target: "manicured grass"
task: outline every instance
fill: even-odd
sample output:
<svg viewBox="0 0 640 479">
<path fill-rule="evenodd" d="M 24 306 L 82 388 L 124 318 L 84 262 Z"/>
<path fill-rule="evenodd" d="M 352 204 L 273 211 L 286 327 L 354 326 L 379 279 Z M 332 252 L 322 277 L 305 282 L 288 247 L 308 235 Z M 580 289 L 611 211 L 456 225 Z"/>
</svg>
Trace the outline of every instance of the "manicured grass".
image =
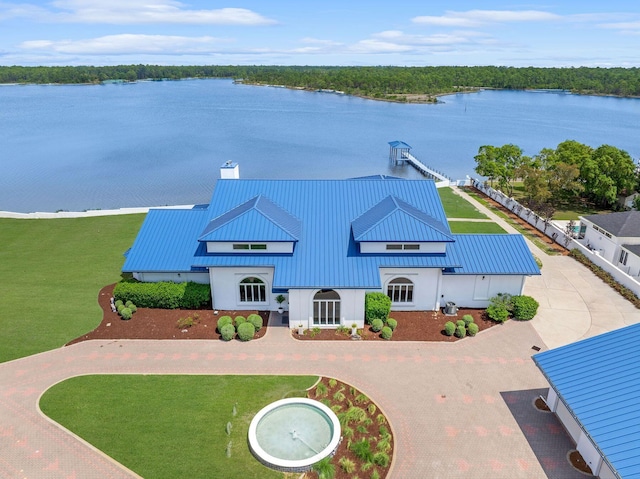
<svg viewBox="0 0 640 479">
<path fill-rule="evenodd" d="M 468 194 L 480 202 L 497 215 L 513 226 L 516 230 L 535 244 L 542 251 L 549 255 L 558 255 L 557 251 L 549 246 L 525 228 L 502 211 L 489 203 L 484 195 L 475 191 L 468 191 Z"/>
<path fill-rule="evenodd" d="M 98 292 L 104 286 L 119 280 L 124 251 L 131 246 L 144 217 L 138 214 L 74 219 L 44 219 L 34 220 L 0 219 L 0 279 L 3 286 L 0 295 L 0 331 L 0 363 L 58 347 L 96 327 L 102 318 L 97 301 Z"/>
<path fill-rule="evenodd" d="M 247 445 L 247 434 L 250 421 L 259 410 L 271 402 L 286 397 L 302 397 L 318 378 L 310 376 L 216 376 L 96 375 L 72 378 L 54 386 L 41 397 L 40 406 L 45 414 L 127 467 L 144 477 L 157 479 L 204 478 L 244 479 L 249 478 L 283 478 L 282 474 L 262 466 L 252 455 Z M 227 457 L 226 450 L 231 440 L 231 457 Z M 225 432 L 229 421 L 232 427 L 229 435 Z M 232 416 L 235 403 L 238 415 Z"/>
<path fill-rule="evenodd" d="M 459 218 L 482 219 L 488 218 L 462 197 L 453 193 L 452 189 L 448 187 L 444 188 L 438 188 L 438 192 L 440 196 L 447 218 Z"/>
<path fill-rule="evenodd" d="M 449 225 L 452 232 L 458 234 L 504 234 L 507 232 L 497 224 L 492 222 L 476 222 L 454 221 L 450 221 Z"/>
</svg>

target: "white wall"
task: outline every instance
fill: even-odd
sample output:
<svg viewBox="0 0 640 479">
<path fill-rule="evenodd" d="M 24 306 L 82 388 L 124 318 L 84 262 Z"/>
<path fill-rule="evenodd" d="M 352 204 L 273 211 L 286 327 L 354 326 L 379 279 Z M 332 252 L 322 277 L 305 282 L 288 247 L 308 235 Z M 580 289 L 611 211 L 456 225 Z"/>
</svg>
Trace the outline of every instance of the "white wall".
<svg viewBox="0 0 640 479">
<path fill-rule="evenodd" d="M 313 297 L 320 289 L 291 289 L 289 292 L 289 325 L 291 329 L 296 329 L 300 323 L 306 329 L 310 329 L 316 327 L 331 329 L 335 329 L 337 325 L 313 325 Z M 340 306 L 341 314 L 341 324 L 350 328 L 355 321 L 360 329 L 364 326 L 364 304 L 365 290 L 361 289 L 334 289 L 340 296 L 341 302 Z"/>
<path fill-rule="evenodd" d="M 587 226 L 583 243 L 590 245 L 591 249 L 595 249 L 603 258 L 612 263 L 617 263 L 619 254 L 619 249 L 616 236 L 609 238 L 599 231 L 595 229 L 593 223 L 585 219 L 581 219 L 581 222 Z"/>
<path fill-rule="evenodd" d="M 603 462 L 601 468 L 599 472 L 599 478 L 602 479 L 618 479 L 619 476 L 616 476 L 606 462 Z"/>
<path fill-rule="evenodd" d="M 165 273 L 149 272 L 141 272 L 137 273 L 133 273 L 134 278 L 143 282 L 152 282 L 171 281 L 177 283 L 188 282 L 192 282 L 205 284 L 209 283 L 209 274 L 205 272 L 200 273 L 196 272 L 184 272 L 180 273 L 170 272 Z"/>
<path fill-rule="evenodd" d="M 574 441 L 577 443 L 582 433 L 580 426 L 570 413 L 563 402 L 559 401 L 556 409 L 556 413 L 558 417 Z"/>
<path fill-rule="evenodd" d="M 556 412 L 557 407 L 559 400 L 556 392 L 553 388 L 549 388 L 546 400 L 546 403 L 549 408 L 552 412 Z"/>
<path fill-rule="evenodd" d="M 228 253 L 251 254 L 262 254 L 285 253 L 293 253 L 293 242 L 251 242 L 236 241 L 232 242 L 207 242 L 207 253 Z M 249 249 L 245 250 L 237 250 L 233 249 L 233 244 L 266 244 L 266 250 L 253 250 Z"/>
<path fill-rule="evenodd" d="M 414 283 L 413 292 L 413 303 L 393 303 L 391 309 L 395 311 L 428 310 L 437 310 L 440 306 L 441 272 L 441 268 L 380 268 L 380 274 L 383 294 L 387 294 L 388 283 L 395 278 L 403 277 L 409 279 Z"/>
<path fill-rule="evenodd" d="M 600 256 L 595 254 L 574 238 L 567 236 L 563 230 L 552 224 L 545 225 L 544 221 L 531 212 L 529 209 L 525 208 L 516 201 L 506 196 L 502 192 L 489 187 L 485 187 L 481 182 L 474 180 L 474 186 L 479 190 L 504 206 L 532 225 L 559 244 L 571 250 L 577 249 L 586 255 L 593 263 L 602 268 L 613 276 L 616 281 L 630 289 L 640 298 L 640 282 L 637 277 L 633 278 L 610 262 Z"/>
<path fill-rule="evenodd" d="M 444 274 L 442 277 L 442 291 L 441 304 L 451 301 L 455 303 L 457 307 L 480 308 L 486 308 L 489 304 L 489 299 L 499 293 L 507 293 L 511 295 L 521 295 L 526 277 L 521 275 L 472 275 Z"/>
<path fill-rule="evenodd" d="M 617 265 L 619 269 L 620 269 L 628 275 L 637 277 L 640 276 L 640 257 L 628 251 L 628 255 L 626 265 L 619 263 Z"/>
<path fill-rule="evenodd" d="M 360 252 L 365 253 L 401 254 L 432 253 L 446 253 L 446 243 L 442 242 L 432 242 L 434 243 L 420 242 L 360 242 Z M 386 250 L 386 244 L 419 244 L 420 250 Z"/>
<path fill-rule="evenodd" d="M 275 301 L 276 294 L 271 293 L 273 281 L 273 268 L 265 267 L 212 267 L 209 272 L 212 294 L 212 301 L 214 309 L 229 309 L 234 310 L 250 309 L 273 310 L 277 309 L 278 305 Z M 241 280 L 249 276 L 258 277 L 265 283 L 266 295 L 266 302 L 262 303 L 240 303 L 239 284 Z"/>
<path fill-rule="evenodd" d="M 594 474 L 594 475 L 598 475 L 602 461 L 602 457 L 589 438 L 584 432 L 582 432 L 579 440 L 578 440 L 576 448 L 580 453 L 585 461 L 589 466 Z"/>
</svg>

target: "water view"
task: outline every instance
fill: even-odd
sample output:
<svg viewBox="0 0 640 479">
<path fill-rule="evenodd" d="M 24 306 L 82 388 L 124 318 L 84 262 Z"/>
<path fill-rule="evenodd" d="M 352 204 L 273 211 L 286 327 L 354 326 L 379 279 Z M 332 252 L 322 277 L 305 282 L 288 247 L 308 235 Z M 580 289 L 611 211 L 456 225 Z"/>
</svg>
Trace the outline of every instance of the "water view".
<svg viewBox="0 0 640 479">
<path fill-rule="evenodd" d="M 386 103 L 328 93 L 315 93 L 277 88 L 236 85 L 227 80 L 194 80 L 82 86 L 0 86 L 0 136 L 1 142 L 0 209 L 18 212 L 99 209 L 135 206 L 207 203 L 219 174 L 219 166 L 227 160 L 238 161 L 242 178 L 344 178 L 382 173 L 415 179 L 422 176 L 409 166 L 396 167 L 388 163 L 388 141 L 403 140 L 412 146 L 414 155 L 428 165 L 457 180 L 474 174 L 474 157 L 480 145 L 518 144 L 528 156 L 570 138 L 595 147 L 607 143 L 628 151 L 634 159 L 640 157 L 640 145 L 637 140 L 640 111 L 640 99 L 583 96 L 546 92 L 493 91 L 445 96 L 437 106 Z"/>
</svg>

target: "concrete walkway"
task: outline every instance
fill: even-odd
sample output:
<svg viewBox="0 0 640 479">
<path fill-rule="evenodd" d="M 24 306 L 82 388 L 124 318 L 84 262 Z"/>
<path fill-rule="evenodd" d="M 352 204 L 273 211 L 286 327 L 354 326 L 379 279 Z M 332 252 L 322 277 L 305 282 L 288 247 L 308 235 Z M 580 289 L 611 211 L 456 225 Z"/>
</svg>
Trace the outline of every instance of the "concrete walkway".
<svg viewBox="0 0 640 479">
<path fill-rule="evenodd" d="M 531 241 L 526 240 L 531 252 L 543 262 L 542 275 L 527 278 L 524 293 L 534 297 L 540 304 L 537 316 L 532 320 L 532 324 L 548 348 L 554 348 L 625 326 L 640 322 L 640 311 L 597 277 L 587 268 L 570 257 L 562 256 L 550 256 L 538 248 Z M 510 233 L 517 233 L 514 227 L 459 188 L 451 189 L 464 198 Z"/>
</svg>

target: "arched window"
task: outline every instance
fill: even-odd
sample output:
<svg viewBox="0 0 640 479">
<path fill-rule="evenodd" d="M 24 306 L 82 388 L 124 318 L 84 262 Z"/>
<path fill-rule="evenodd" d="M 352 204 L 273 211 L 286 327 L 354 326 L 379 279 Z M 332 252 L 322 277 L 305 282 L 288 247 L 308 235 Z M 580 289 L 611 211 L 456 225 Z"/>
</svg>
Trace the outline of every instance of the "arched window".
<svg viewBox="0 0 640 479">
<path fill-rule="evenodd" d="M 413 302 L 413 283 L 409 279 L 402 277 L 391 280 L 388 284 L 387 294 L 391 300 L 395 303 L 409 303 Z"/>
<path fill-rule="evenodd" d="M 262 302 L 266 302 L 266 287 L 264 282 L 260 278 L 254 277 L 247 277 L 240 282 L 239 286 L 240 302 L 248 302 L 253 303 Z"/>
<path fill-rule="evenodd" d="M 313 304 L 313 325 L 336 325 L 340 324 L 340 296 L 335 290 L 321 290 L 314 295 Z"/>
</svg>

